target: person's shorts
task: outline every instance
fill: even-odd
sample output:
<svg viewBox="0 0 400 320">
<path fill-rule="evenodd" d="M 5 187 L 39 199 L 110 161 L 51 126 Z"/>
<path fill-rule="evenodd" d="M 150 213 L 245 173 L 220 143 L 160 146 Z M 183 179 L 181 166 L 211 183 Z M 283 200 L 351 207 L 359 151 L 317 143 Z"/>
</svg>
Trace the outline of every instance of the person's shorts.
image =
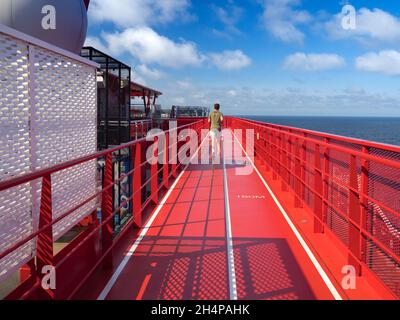
<svg viewBox="0 0 400 320">
<path fill-rule="evenodd" d="M 217 138 L 219 136 L 220 132 L 218 129 L 212 129 L 211 128 L 210 133 L 211 138 Z"/>
</svg>

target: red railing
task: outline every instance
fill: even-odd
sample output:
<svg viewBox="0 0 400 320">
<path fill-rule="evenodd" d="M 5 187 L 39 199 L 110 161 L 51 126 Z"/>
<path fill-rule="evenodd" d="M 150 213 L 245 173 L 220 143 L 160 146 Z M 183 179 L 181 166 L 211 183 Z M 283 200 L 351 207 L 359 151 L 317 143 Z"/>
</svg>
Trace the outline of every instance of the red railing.
<svg viewBox="0 0 400 320">
<path fill-rule="evenodd" d="M 0 261 L 32 240 L 36 240 L 36 256 L 28 263 L 29 273 L 22 282 L 8 297 L 12 299 L 40 299 L 44 298 L 57 299 L 67 299 L 73 297 L 97 267 L 102 263 L 106 265 L 112 264 L 112 251 L 119 238 L 133 225 L 142 227 L 142 217 L 144 210 L 158 203 L 160 191 L 164 188 L 168 188 L 172 180 L 176 178 L 183 164 L 169 164 L 167 160 L 161 164 L 157 163 L 150 165 L 145 158 L 145 149 L 153 143 L 143 138 L 126 144 L 40 170 L 16 177 L 0 183 L 0 192 L 5 190 L 36 181 L 42 181 L 40 201 L 39 229 L 0 253 Z M 90 161 L 102 159 L 104 163 L 102 185 L 99 191 L 81 203 L 56 218 L 52 214 L 52 175 L 56 173 Z M 80 208 L 94 199 L 99 199 L 102 216 L 101 223 L 96 218 L 96 212 L 91 213 L 94 221 L 87 230 L 74 239 L 69 245 L 55 256 L 53 252 L 53 225 L 68 217 Z M 113 174 L 113 160 L 121 150 L 129 150 L 129 154 L 132 170 L 116 179 Z M 131 195 L 115 209 L 113 203 L 113 188 L 126 177 L 131 177 Z M 132 217 L 118 234 L 115 234 L 112 219 L 127 203 L 132 203 Z M 54 266 L 57 274 L 56 290 L 43 290 L 41 283 L 43 276 L 41 268 L 46 265 Z M 202 119 L 192 119 L 177 128 L 177 135 L 181 130 L 190 128 L 196 131 L 200 135 L 200 130 L 206 126 L 206 121 Z M 154 150 L 154 157 L 161 155 L 168 160 L 170 131 L 165 130 L 166 144 L 164 150 Z M 150 177 L 145 181 L 145 170 L 150 170 Z M 150 196 L 146 198 L 146 190 L 149 186 Z M 177 142 L 178 147 L 185 142 Z M 178 121 L 178 126 L 183 122 Z M 164 129 L 167 125 L 162 124 Z"/>
<path fill-rule="evenodd" d="M 158 203 L 160 190 L 168 187 L 171 180 L 176 177 L 181 165 L 149 165 L 144 159 L 144 150 L 151 143 L 140 139 L 133 142 L 11 179 L 0 183 L 0 192 L 24 184 L 40 180 L 42 185 L 39 225 L 38 230 L 0 253 L 0 260 L 32 240 L 37 241 L 36 257 L 29 262 L 30 274 L 9 297 L 14 298 L 49 298 L 64 299 L 73 297 L 98 266 L 103 263 L 111 263 L 113 249 L 118 240 L 132 225 L 141 226 L 143 211 Z M 267 169 L 272 171 L 274 180 L 280 178 L 282 190 L 293 192 L 295 205 L 312 211 L 314 218 L 314 231 L 320 233 L 330 231 L 348 248 L 349 264 L 356 266 L 360 274 L 365 267 L 371 269 L 391 291 L 400 297 L 400 196 L 400 148 L 300 129 L 229 117 L 226 124 L 233 129 L 254 129 L 256 159 L 263 161 Z M 52 214 L 52 183 L 51 178 L 54 173 L 97 159 L 102 159 L 104 163 L 102 188 L 86 200 L 53 220 Z M 102 222 L 96 221 L 57 255 L 53 255 L 53 226 L 87 203 L 98 198 L 102 214 Z M 123 150 L 130 150 L 131 170 L 117 179 L 112 175 L 113 155 Z M 131 177 L 132 195 L 116 208 L 113 205 L 113 187 L 126 177 Z M 112 218 L 126 203 L 131 201 L 133 215 L 117 236 L 113 233 Z M 42 265 L 54 265 L 57 271 L 57 289 L 43 291 L 40 284 L 42 275 L 40 270 Z M 191 128 L 198 131 L 208 125 L 204 119 L 193 122 L 193 118 L 177 129 Z M 144 170 L 150 170 L 149 179 L 145 179 Z M 145 191 L 148 186 L 150 190 L 148 198 Z M 169 156 L 166 148 L 164 157 Z"/>
<path fill-rule="evenodd" d="M 266 170 L 272 171 L 273 179 L 281 179 L 281 190 L 293 192 L 295 207 L 304 207 L 312 212 L 314 219 L 314 232 L 319 233 L 330 231 L 347 247 L 350 265 L 354 265 L 360 274 L 363 267 L 370 268 L 395 295 L 400 296 L 400 151 L 400 147 L 386 145 L 301 129 L 236 118 L 227 118 L 228 125 L 233 129 L 255 129 L 255 157 L 264 163 Z"/>
</svg>

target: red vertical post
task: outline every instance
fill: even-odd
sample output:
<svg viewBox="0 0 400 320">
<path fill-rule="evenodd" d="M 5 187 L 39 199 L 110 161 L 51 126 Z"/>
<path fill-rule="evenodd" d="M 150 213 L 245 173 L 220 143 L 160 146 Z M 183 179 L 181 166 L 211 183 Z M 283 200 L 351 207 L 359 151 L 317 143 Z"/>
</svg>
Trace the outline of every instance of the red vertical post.
<svg viewBox="0 0 400 320">
<path fill-rule="evenodd" d="M 360 220 L 362 228 L 366 229 L 367 221 L 368 201 L 365 195 L 368 195 L 369 183 L 369 161 L 363 158 L 361 161 L 361 169 L 360 190 L 361 194 L 360 195 L 360 213 L 361 215 Z M 366 262 L 366 241 L 364 237 L 360 236 L 361 257 L 361 261 Z M 362 152 L 365 154 L 369 154 L 369 148 L 364 146 L 363 145 Z"/>
<path fill-rule="evenodd" d="M 102 249 L 103 253 L 112 245 L 113 239 L 113 219 L 111 218 L 113 214 L 113 187 L 111 187 L 106 190 L 104 189 L 110 186 L 113 182 L 113 178 L 112 174 L 113 168 L 112 153 L 107 154 L 105 159 L 104 176 L 103 186 L 102 201 L 102 221 L 104 221 L 110 218 L 110 219 L 102 228 Z M 106 267 L 112 267 L 112 251 L 107 256 L 105 263 Z"/>
<path fill-rule="evenodd" d="M 350 186 L 349 193 L 349 205 L 348 212 L 349 218 L 353 221 L 349 223 L 349 247 L 350 251 L 349 256 L 349 264 L 355 267 L 359 275 L 361 275 L 361 264 L 356 260 L 361 258 L 361 245 L 360 218 L 360 201 L 358 189 L 358 180 L 357 159 L 355 155 L 350 155 L 350 161 L 349 170 L 350 168 L 349 179 Z"/>
<path fill-rule="evenodd" d="M 291 184 L 293 172 L 292 173 L 293 168 L 292 163 L 293 150 L 292 148 L 293 146 L 292 141 L 292 137 L 290 136 L 288 136 L 286 151 L 287 171 L 287 184 L 288 188 L 292 189 L 292 184 Z"/>
<path fill-rule="evenodd" d="M 172 151 L 171 149 L 172 155 L 172 160 L 171 167 L 172 177 L 175 179 L 177 176 L 177 163 L 178 159 L 177 156 L 177 152 L 174 151 L 175 146 L 172 145 Z M 175 144 L 175 142 L 172 143 Z"/>
<path fill-rule="evenodd" d="M 287 160 L 287 146 L 286 142 L 285 135 L 286 134 L 282 133 L 280 135 L 280 143 L 281 155 L 280 159 L 281 173 L 281 190 L 283 191 L 287 191 L 287 181 L 288 173 L 287 169 L 288 165 Z"/>
<path fill-rule="evenodd" d="M 132 182 L 133 198 L 133 210 L 134 224 L 141 229 L 142 225 L 142 170 L 141 165 L 142 161 L 141 154 L 141 144 L 137 142 L 135 146 L 131 147 L 131 151 L 134 169 Z"/>
<path fill-rule="evenodd" d="M 264 156 L 266 171 L 269 172 L 270 170 L 270 165 L 269 160 L 268 160 L 270 155 L 268 150 L 269 150 L 268 132 L 268 131 L 265 127 L 263 130 L 263 137 L 265 142 L 264 147 L 265 145 L 264 152 Z"/>
<path fill-rule="evenodd" d="M 302 179 L 301 174 L 301 168 L 300 147 L 300 143 L 299 138 L 296 138 L 295 143 L 295 207 L 298 208 L 302 208 L 303 206 L 303 201 L 301 189 L 302 184 L 301 179 Z"/>
<path fill-rule="evenodd" d="M 329 198 L 329 174 L 330 170 L 329 165 L 330 167 L 329 152 L 329 148 L 327 145 L 325 148 L 324 146 L 323 159 L 324 159 L 323 166 L 323 195 L 325 199 L 326 200 Z M 325 223 L 326 223 L 329 207 L 326 202 L 326 201 L 323 201 L 322 211 L 324 224 Z M 330 138 L 326 138 L 325 137 L 324 142 L 328 144 L 330 140 L 328 139 Z"/>
<path fill-rule="evenodd" d="M 302 145 L 302 154 L 301 173 L 301 179 L 302 181 L 300 186 L 301 190 L 301 198 L 303 202 L 306 201 L 305 185 L 306 181 L 306 169 L 308 165 L 307 162 L 307 143 L 305 139 L 304 139 Z M 305 138 L 306 138 L 306 134 L 303 134 L 304 138 Z"/>
<path fill-rule="evenodd" d="M 42 232 L 38 235 L 37 246 L 37 269 L 36 273 L 41 280 L 44 275 L 42 268 L 46 266 L 54 266 L 53 243 L 53 228 L 51 227 Z M 41 198 L 40 207 L 39 226 L 39 230 L 52 222 L 52 198 L 51 179 L 51 175 L 49 174 L 43 177 L 42 182 Z M 52 300 L 55 298 L 55 292 L 51 290 L 46 290 L 46 292 Z"/>
<path fill-rule="evenodd" d="M 169 134 L 170 133 L 166 132 L 165 137 L 165 142 L 163 156 L 163 184 L 165 188 L 168 188 L 169 186 Z"/>
<path fill-rule="evenodd" d="M 276 139 L 275 134 L 272 130 L 271 132 L 271 144 L 272 148 L 271 152 L 272 156 L 272 162 L 273 176 L 273 180 L 277 180 L 277 158 L 276 160 L 277 155 L 276 148 L 277 150 L 276 143 Z"/>
<path fill-rule="evenodd" d="M 38 236 L 37 245 L 37 266 L 39 274 L 41 274 L 42 267 L 48 265 L 53 265 L 54 261 L 53 252 L 53 235 L 52 226 L 45 231 L 41 232 Z M 45 175 L 42 180 L 41 201 L 40 205 L 39 230 L 52 222 L 52 200 L 51 179 L 51 175 Z"/>
<path fill-rule="evenodd" d="M 277 139 L 276 141 L 277 149 L 276 159 L 277 159 L 276 163 L 277 167 L 277 172 L 278 176 L 282 181 L 282 135 L 281 133 L 277 133 Z"/>
<path fill-rule="evenodd" d="M 272 144 L 271 135 L 269 130 L 268 128 L 266 133 L 268 148 L 267 147 L 268 156 L 268 164 L 272 172 L 273 172 L 273 168 L 272 151 Z"/>
<path fill-rule="evenodd" d="M 322 207 L 323 199 L 322 201 L 323 192 L 322 171 L 321 162 L 320 145 L 316 144 L 314 154 L 315 158 L 314 178 L 314 191 L 315 189 L 314 198 L 314 233 L 324 233 L 324 229 Z"/>
<path fill-rule="evenodd" d="M 171 165 L 172 174 L 173 178 L 176 178 L 177 176 L 177 168 L 179 161 L 179 150 L 180 144 L 178 141 L 179 133 L 178 129 L 174 129 L 176 130 L 172 131 L 173 136 L 172 137 L 170 133 L 170 139 L 172 139 L 171 153 L 172 164 Z"/>
<path fill-rule="evenodd" d="M 150 181 L 151 185 L 151 197 L 152 201 L 154 204 L 158 204 L 158 151 L 159 153 L 158 146 L 158 137 L 156 137 L 153 146 L 153 162 L 151 165 L 150 173 L 151 175 Z"/>
</svg>

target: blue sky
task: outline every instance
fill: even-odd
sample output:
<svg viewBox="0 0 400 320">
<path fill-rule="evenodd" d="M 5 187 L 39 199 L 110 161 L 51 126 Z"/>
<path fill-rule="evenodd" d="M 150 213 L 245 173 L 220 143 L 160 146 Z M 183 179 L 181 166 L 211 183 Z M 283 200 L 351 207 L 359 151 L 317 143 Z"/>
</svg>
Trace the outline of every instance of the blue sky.
<svg viewBox="0 0 400 320">
<path fill-rule="evenodd" d="M 136 81 L 161 90 L 164 94 L 159 102 L 166 108 L 173 104 L 210 106 L 216 101 L 220 102 L 226 114 L 283 115 L 352 115 L 375 116 L 400 116 L 400 4 L 392 0 L 335 1 L 305 0 L 228 0 L 222 1 L 193 0 L 92 0 L 89 12 L 89 30 L 87 42 L 133 66 L 133 77 Z M 342 9 L 347 3 L 355 8 L 355 29 L 345 30 L 342 26 Z"/>
</svg>

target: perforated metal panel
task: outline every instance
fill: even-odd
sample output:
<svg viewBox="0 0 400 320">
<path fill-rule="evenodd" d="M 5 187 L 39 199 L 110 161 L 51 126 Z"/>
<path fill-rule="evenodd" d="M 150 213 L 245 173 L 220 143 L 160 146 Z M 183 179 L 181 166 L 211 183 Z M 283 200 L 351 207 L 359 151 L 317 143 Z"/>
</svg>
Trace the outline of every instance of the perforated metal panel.
<svg viewBox="0 0 400 320">
<path fill-rule="evenodd" d="M 36 117 L 36 121 L 33 128 L 35 145 L 35 168 L 41 168 L 74 159 L 95 152 L 97 147 L 96 137 L 97 131 L 96 83 L 93 68 L 76 62 L 45 49 L 35 48 L 34 53 L 33 77 L 34 85 L 34 106 Z M 53 211 L 53 218 L 57 217 L 76 206 L 95 193 L 96 189 L 96 162 L 92 161 L 74 167 L 52 175 Z M 73 225 L 94 209 L 96 204 L 94 200 L 79 209 L 70 217 L 59 222 L 53 230 L 55 240 L 62 235 Z"/>
<path fill-rule="evenodd" d="M 42 168 L 95 152 L 97 147 L 96 136 L 96 88 L 95 67 L 63 54 L 56 48 L 44 48 L 19 33 L 13 33 L 1 25 L 0 36 L 0 182 L 33 170 Z M 36 181 L 0 192 L 0 253 L 30 234 L 37 228 L 39 210 L 41 181 Z M 54 218 L 77 205 L 96 191 L 96 163 L 93 161 L 52 175 L 53 211 Z M 0 261 L 0 281 L 35 255 L 35 240 L 32 240 Z M 52 231 L 56 240 L 86 215 L 90 214 L 96 205 L 93 200 L 56 225 Z"/>
<path fill-rule="evenodd" d="M 0 33 L 0 181 L 30 171 L 30 150 L 29 127 L 30 116 L 28 72 L 28 46 L 24 43 Z M 21 238 L 29 235 L 34 227 L 32 215 L 32 200 L 30 183 L 0 192 L 0 226 L 1 230 L 0 249 L 2 251 L 11 246 Z M 34 242 L 32 241 L 0 261 L 0 279 L 30 258 L 34 251 Z"/>
</svg>

